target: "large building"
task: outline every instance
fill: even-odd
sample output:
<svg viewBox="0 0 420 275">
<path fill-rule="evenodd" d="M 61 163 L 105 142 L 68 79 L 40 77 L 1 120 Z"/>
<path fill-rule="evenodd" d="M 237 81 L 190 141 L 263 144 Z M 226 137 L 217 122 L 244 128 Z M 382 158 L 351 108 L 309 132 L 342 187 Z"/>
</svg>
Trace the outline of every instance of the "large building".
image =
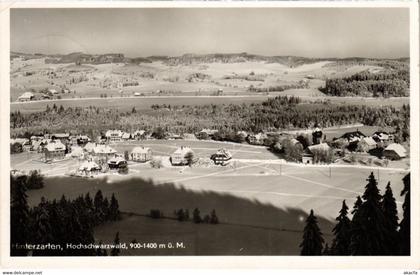
<svg viewBox="0 0 420 275">
<path fill-rule="evenodd" d="M 34 98 L 34 94 L 30 92 L 27 92 L 23 93 L 20 97 L 19 95 L 18 101 L 24 102 L 25 101 L 30 101 Z"/>
<path fill-rule="evenodd" d="M 151 149 L 147 147 L 142 146 L 140 147 L 134 147 L 131 153 L 131 158 L 133 161 L 140 162 L 146 162 L 152 159 L 152 151 Z"/>
<path fill-rule="evenodd" d="M 66 146 L 59 141 L 60 140 L 56 140 L 50 142 L 46 145 L 44 150 L 45 154 L 45 160 L 48 161 L 55 160 L 59 160 L 64 159 L 65 155 Z"/>
<path fill-rule="evenodd" d="M 388 159 L 394 160 L 398 160 L 407 156 L 407 152 L 405 148 L 401 145 L 396 143 L 392 143 L 385 148 L 382 155 Z"/>
<path fill-rule="evenodd" d="M 194 154 L 193 150 L 191 148 L 183 146 L 180 146 L 175 152 L 171 154 L 170 159 L 172 165 L 186 165 L 188 164 L 188 160 L 187 155 L 190 154 Z"/>
</svg>

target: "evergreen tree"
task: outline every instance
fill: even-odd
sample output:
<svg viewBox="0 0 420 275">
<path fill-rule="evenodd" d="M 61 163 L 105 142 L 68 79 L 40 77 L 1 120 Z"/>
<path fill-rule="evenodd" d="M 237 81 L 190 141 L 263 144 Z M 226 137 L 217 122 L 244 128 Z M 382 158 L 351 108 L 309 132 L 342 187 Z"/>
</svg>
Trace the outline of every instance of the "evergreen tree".
<svg viewBox="0 0 420 275">
<path fill-rule="evenodd" d="M 404 202 L 402 206 L 403 210 L 403 218 L 400 223 L 399 237 L 400 245 L 400 255 L 410 255 L 410 236 L 411 232 L 410 228 L 411 222 L 410 214 L 411 216 L 410 201 L 410 173 L 403 178 L 404 187 L 401 192 L 401 196 L 405 196 Z"/>
<path fill-rule="evenodd" d="M 388 247 L 389 255 L 397 255 L 398 251 L 398 215 L 396 202 L 389 182 L 388 182 L 385 193 L 382 199 L 382 208 L 385 218 L 386 224 L 389 234 L 386 243 L 385 243 Z"/>
<path fill-rule="evenodd" d="M 34 221 L 32 231 L 33 229 L 33 239 L 34 243 L 39 244 L 47 244 L 53 242 L 52 229 L 51 227 L 49 214 L 46 208 L 45 198 L 42 198 L 42 200 L 38 207 L 34 208 Z M 34 250 L 33 253 L 34 256 L 51 256 L 51 251 L 47 250 Z"/>
<path fill-rule="evenodd" d="M 363 202 L 360 196 L 357 196 L 356 202 L 355 203 L 353 207 L 353 209 L 351 213 L 352 214 L 354 215 L 360 207 L 361 206 Z"/>
<path fill-rule="evenodd" d="M 114 246 L 111 251 L 111 256 L 118 256 L 120 253 L 120 249 L 116 246 L 119 245 L 120 241 L 119 236 L 119 232 L 117 232 L 114 240 Z"/>
<path fill-rule="evenodd" d="M 179 209 L 176 213 L 177 219 L 179 221 L 184 221 L 185 219 L 185 215 L 183 209 Z"/>
<path fill-rule="evenodd" d="M 211 213 L 210 219 L 210 223 L 213 224 L 218 224 L 219 222 L 218 218 L 216 214 L 216 211 L 213 209 Z"/>
<path fill-rule="evenodd" d="M 334 255 L 350 255 L 350 250 L 349 248 L 351 236 L 350 233 L 351 227 L 351 223 L 347 215 L 348 213 L 348 207 L 343 199 L 342 207 L 339 212 L 339 216 L 336 218 L 337 222 L 336 226 L 332 229 L 335 237 L 332 244 L 331 251 Z"/>
<path fill-rule="evenodd" d="M 318 222 L 316 216 L 311 208 L 310 214 L 307 219 L 303 235 L 303 240 L 300 245 L 301 249 L 301 256 L 317 255 L 321 255 L 322 253 L 324 240 L 321 232 L 318 226 Z"/>
<path fill-rule="evenodd" d="M 119 220 L 120 218 L 119 204 L 117 198 L 116 200 L 115 196 L 113 192 L 111 199 L 110 208 L 110 219 L 113 221 Z"/>
<path fill-rule="evenodd" d="M 386 244 L 388 232 L 384 215 L 381 206 L 381 196 L 378 189 L 376 180 L 372 172 L 367 179 L 368 183 L 365 188 L 365 191 L 362 197 L 364 200 L 353 216 L 352 225 L 350 250 L 351 248 L 351 255 L 385 255 L 389 254 Z"/>
<path fill-rule="evenodd" d="M 333 255 L 332 253 L 332 249 L 330 248 L 328 243 L 327 242 L 322 253 L 322 255 L 329 256 L 329 255 Z"/>
<path fill-rule="evenodd" d="M 198 208 L 195 208 L 193 212 L 193 222 L 196 223 L 200 223 L 202 220 L 200 216 L 200 212 Z"/>
<path fill-rule="evenodd" d="M 95 193 L 94 201 L 95 219 L 95 224 L 99 224 L 103 222 L 104 215 L 103 210 L 103 196 L 101 190 L 98 190 L 96 194 Z"/>
<path fill-rule="evenodd" d="M 11 193 L 10 224 L 11 240 L 10 238 L 11 250 L 11 256 L 26 256 L 28 252 L 26 249 L 22 249 L 17 246 L 27 244 L 27 238 L 29 231 L 28 225 L 29 223 L 29 207 L 27 201 L 25 182 L 26 178 L 24 177 L 16 177 L 11 176 Z"/>
</svg>

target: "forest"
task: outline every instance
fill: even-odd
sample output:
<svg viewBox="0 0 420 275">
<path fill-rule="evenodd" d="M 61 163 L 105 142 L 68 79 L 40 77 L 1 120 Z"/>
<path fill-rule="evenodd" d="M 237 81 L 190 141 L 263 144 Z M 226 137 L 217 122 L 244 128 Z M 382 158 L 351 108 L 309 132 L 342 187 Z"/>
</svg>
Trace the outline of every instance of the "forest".
<svg viewBox="0 0 420 275">
<path fill-rule="evenodd" d="M 60 200 L 48 201 L 44 197 L 36 207 L 29 207 L 27 200 L 27 176 L 11 176 L 11 199 L 10 203 L 11 215 L 11 219 L 10 223 L 11 229 L 11 256 L 25 256 L 29 255 L 36 256 L 100 256 L 109 255 L 106 250 L 98 249 L 98 250 L 83 248 L 68 248 L 66 244 L 95 244 L 93 229 L 96 226 L 106 222 L 115 221 L 120 219 L 120 213 L 118 201 L 114 195 L 109 199 L 103 196 L 99 189 L 93 198 L 88 193 L 75 199 L 68 199 L 63 195 Z M 46 245 L 51 244 L 60 245 L 62 249 L 28 249 L 26 244 L 33 244 Z M 109 253 L 113 256 L 119 255 L 117 249 L 112 249 Z M 115 240 L 118 240 L 118 232 Z"/>
<path fill-rule="evenodd" d="M 321 91 L 329 95 L 336 96 L 358 96 L 381 97 L 396 97 L 409 96 L 409 87 L 410 80 L 409 69 L 405 67 L 395 70 L 388 70 L 378 73 L 372 73 L 368 71 L 361 72 L 348 77 L 327 79 L 324 88 L 320 88 Z"/>
<path fill-rule="evenodd" d="M 217 105 L 212 104 L 199 106 L 174 105 L 154 105 L 148 110 L 137 112 L 135 108 L 128 112 L 122 112 L 117 109 L 100 108 L 93 106 L 85 108 L 65 108 L 56 105 L 48 106 L 44 111 L 25 114 L 18 112 L 12 112 L 10 117 L 11 137 L 30 137 L 31 135 L 49 132 L 67 132 L 73 134 L 85 134 L 95 137 L 110 129 L 119 129 L 130 132 L 139 129 L 145 130 L 151 133 L 159 128 L 166 132 L 181 134 L 186 133 L 195 133 L 205 128 L 215 129 L 230 135 L 234 134 L 238 131 L 244 131 L 255 133 L 262 131 L 271 131 L 301 129 L 313 127 L 328 127 L 360 123 L 379 127 L 386 126 L 402 129 L 409 133 L 410 105 L 403 105 L 401 109 L 390 106 L 377 107 L 353 105 L 335 105 L 326 101 L 309 103 L 303 102 L 298 97 L 275 97 L 261 103 Z"/>
</svg>

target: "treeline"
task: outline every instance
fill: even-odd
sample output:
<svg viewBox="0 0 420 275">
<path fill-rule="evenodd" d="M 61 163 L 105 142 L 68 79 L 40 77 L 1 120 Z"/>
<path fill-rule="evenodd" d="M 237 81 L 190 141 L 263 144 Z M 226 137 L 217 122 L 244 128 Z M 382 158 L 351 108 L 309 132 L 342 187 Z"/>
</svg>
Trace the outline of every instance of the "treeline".
<svg viewBox="0 0 420 275">
<path fill-rule="evenodd" d="M 321 88 L 321 91 L 329 95 L 338 96 L 362 96 L 385 97 L 396 97 L 407 96 L 409 95 L 410 77 L 408 69 L 400 69 L 402 70 L 379 72 L 381 73 L 372 73 L 368 71 L 360 72 L 348 77 L 341 78 L 327 79 L 326 82 L 325 88 Z"/>
<path fill-rule="evenodd" d="M 280 92 L 291 89 L 300 89 L 307 88 L 309 87 L 309 83 L 305 81 L 299 81 L 298 83 L 290 84 L 279 85 L 275 86 L 263 87 L 256 87 L 252 85 L 248 87 L 250 88 L 246 89 L 251 92 L 263 93 L 274 92 Z"/>
<path fill-rule="evenodd" d="M 21 176 L 15 177 L 11 176 L 11 221 L 10 225 L 11 235 L 11 256 L 93 256 L 98 254 L 96 249 L 67 247 L 67 244 L 82 245 L 96 244 L 93 234 L 93 227 L 109 221 L 115 221 L 120 219 L 120 214 L 118 201 L 113 194 L 110 200 L 104 198 L 100 189 L 96 194 L 92 200 L 89 193 L 84 196 L 80 196 L 75 199 L 68 199 L 63 195 L 60 200 L 55 200 L 51 201 L 41 198 L 41 202 L 36 207 L 28 207 L 25 183 L 25 178 Z M 53 244 L 62 247 L 59 249 L 49 249 L 47 244 Z M 37 246 L 43 246 L 48 248 L 38 249 Z M 26 246 L 27 244 L 36 246 L 31 248 Z M 111 251 L 112 256 L 116 251 Z M 99 251 L 102 255 L 104 251 Z"/>
<path fill-rule="evenodd" d="M 309 128 L 318 125 L 318 127 L 328 127 L 361 123 L 365 125 L 383 127 L 409 127 L 409 105 L 405 105 L 400 108 L 389 106 L 334 105 L 327 102 L 317 103 L 301 103 L 297 97 L 277 97 L 261 103 L 218 105 L 213 104 L 198 106 L 166 106 L 167 108 L 160 108 L 155 105 L 152 109 L 142 112 L 133 111 L 122 112 L 117 109 L 106 109 L 93 106 L 85 108 L 65 108 L 54 105 L 41 112 L 23 114 L 18 111 L 12 112 L 10 118 L 11 132 L 12 136 L 22 136 L 41 133 L 47 131 L 60 131 L 72 133 L 77 129 L 77 133 L 83 133 L 95 137 L 110 129 L 120 129 L 126 131 L 133 131 L 140 129 L 151 132 L 159 127 L 164 131 L 178 134 L 189 133 L 195 133 L 205 128 L 215 129 L 230 134 L 240 131 L 246 131 L 256 133 L 262 131 Z"/>
<path fill-rule="evenodd" d="M 410 173 L 403 178 L 404 187 L 401 193 L 405 198 L 403 205 L 403 219 L 399 222 L 396 202 L 389 182 L 384 193 L 382 196 L 377 186 L 377 182 L 372 172 L 367 180 L 368 182 L 362 197 L 358 196 L 351 213 L 353 218 L 348 217 L 348 207 L 344 200 L 338 217 L 336 219 L 337 223 L 333 230 L 334 237 L 331 245 L 325 244 L 320 228 L 318 226 L 317 219 L 312 209 L 306 221 L 306 225 L 304 229 L 303 240 L 300 245 L 301 249 L 301 255 L 324 255 L 345 256 L 349 255 L 360 256 L 410 255 Z"/>
</svg>

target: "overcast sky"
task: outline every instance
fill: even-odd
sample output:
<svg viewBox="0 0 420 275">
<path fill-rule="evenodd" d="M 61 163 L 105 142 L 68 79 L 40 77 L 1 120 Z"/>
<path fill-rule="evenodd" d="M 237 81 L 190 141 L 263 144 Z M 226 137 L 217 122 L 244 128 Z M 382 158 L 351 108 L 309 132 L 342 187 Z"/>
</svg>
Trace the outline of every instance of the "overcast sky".
<svg viewBox="0 0 420 275">
<path fill-rule="evenodd" d="M 122 53 L 129 57 L 157 55 L 181 55 L 185 53 L 232 53 L 245 52 L 266 55 L 291 55 L 311 57 L 354 57 L 352 56 L 386 58 L 409 57 L 409 10 L 402 8 L 349 8 L 271 8 L 267 9 L 245 8 L 209 8 L 205 9 L 171 8 L 150 9 L 11 9 L 11 50 L 32 53 L 59 53 L 63 54 L 79 51 L 92 54 L 109 53 Z"/>
</svg>

